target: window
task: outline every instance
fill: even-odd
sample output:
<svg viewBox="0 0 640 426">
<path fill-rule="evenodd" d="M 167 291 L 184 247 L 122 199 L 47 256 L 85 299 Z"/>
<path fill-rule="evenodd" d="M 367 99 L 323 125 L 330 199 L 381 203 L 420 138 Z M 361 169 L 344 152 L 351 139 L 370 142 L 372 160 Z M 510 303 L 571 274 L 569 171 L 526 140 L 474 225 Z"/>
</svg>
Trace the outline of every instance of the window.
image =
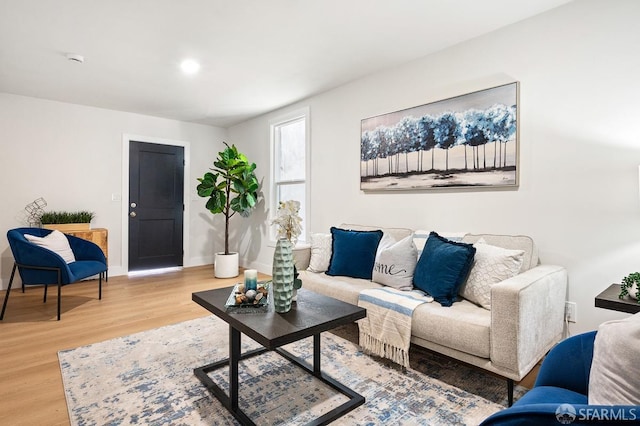
<svg viewBox="0 0 640 426">
<path fill-rule="evenodd" d="M 307 240 L 309 197 L 308 185 L 309 159 L 308 151 L 309 144 L 308 119 L 309 111 L 304 109 L 272 122 L 271 129 L 272 175 L 272 190 L 271 205 L 272 217 L 274 216 L 280 201 L 294 200 L 299 201 L 301 206 L 300 215 L 303 219 L 302 226 L 302 232 L 298 240 L 300 242 Z M 272 226 L 270 238 L 275 239 L 275 230 Z"/>
</svg>

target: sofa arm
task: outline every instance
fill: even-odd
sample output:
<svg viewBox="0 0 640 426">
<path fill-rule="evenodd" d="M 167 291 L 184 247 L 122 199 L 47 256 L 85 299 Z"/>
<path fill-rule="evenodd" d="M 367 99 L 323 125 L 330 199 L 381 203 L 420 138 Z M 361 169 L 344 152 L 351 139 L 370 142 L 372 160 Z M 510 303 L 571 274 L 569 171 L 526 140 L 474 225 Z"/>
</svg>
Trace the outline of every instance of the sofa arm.
<svg viewBox="0 0 640 426">
<path fill-rule="evenodd" d="M 311 251 L 311 245 L 302 243 L 296 245 L 293 250 L 294 262 L 295 266 L 298 271 L 302 271 L 307 269 L 309 265 L 310 261 Z"/>
<path fill-rule="evenodd" d="M 528 373 L 550 348 L 561 339 L 564 325 L 564 309 L 567 285 L 567 273 L 563 267 L 550 265 L 540 265 L 493 286 L 491 292 L 491 343 L 490 354 L 492 363 L 501 368 L 510 370 L 518 380 Z"/>
</svg>

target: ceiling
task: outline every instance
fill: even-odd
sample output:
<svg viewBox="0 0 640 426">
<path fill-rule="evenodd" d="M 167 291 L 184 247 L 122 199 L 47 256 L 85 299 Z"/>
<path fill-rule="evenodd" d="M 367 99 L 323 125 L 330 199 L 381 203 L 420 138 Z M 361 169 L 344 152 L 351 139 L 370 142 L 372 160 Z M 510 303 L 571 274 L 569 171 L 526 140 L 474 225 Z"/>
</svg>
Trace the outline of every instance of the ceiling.
<svg viewBox="0 0 640 426">
<path fill-rule="evenodd" d="M 225 127 L 333 88 L 377 71 L 414 60 L 569 2 L 565 0 L 144 0 L 0 0 L 0 92 L 15 94 Z M 189 76 L 182 73 L 178 64 L 187 57 L 200 61 L 201 69 L 197 74 Z M 69 53 L 84 55 L 84 63 L 72 62 L 65 57 Z"/>
</svg>

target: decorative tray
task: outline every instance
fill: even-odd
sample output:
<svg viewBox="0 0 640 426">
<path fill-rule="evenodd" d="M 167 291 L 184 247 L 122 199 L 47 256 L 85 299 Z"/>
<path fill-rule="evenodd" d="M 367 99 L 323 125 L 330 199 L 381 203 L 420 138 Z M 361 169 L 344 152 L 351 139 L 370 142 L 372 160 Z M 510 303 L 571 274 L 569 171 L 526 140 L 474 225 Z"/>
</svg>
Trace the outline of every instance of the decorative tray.
<svg viewBox="0 0 640 426">
<path fill-rule="evenodd" d="M 240 311 L 265 312 L 268 310 L 269 298 L 269 292 L 271 281 L 259 281 L 257 284 L 257 290 L 255 295 L 248 292 L 244 292 L 244 283 L 239 283 L 235 285 L 225 305 L 228 311 Z"/>
</svg>

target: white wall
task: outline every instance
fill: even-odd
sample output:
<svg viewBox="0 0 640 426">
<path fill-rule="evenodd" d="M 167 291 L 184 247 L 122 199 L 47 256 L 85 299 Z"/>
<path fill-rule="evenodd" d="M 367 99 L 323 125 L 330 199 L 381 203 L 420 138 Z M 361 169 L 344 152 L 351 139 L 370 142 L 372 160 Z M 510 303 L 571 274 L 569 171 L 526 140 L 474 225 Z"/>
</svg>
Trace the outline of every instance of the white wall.
<svg viewBox="0 0 640 426">
<path fill-rule="evenodd" d="M 600 322 L 627 315 L 593 307 L 594 297 L 611 283 L 619 282 L 628 273 L 640 270 L 640 205 L 638 181 L 640 146 L 637 122 L 640 115 L 640 85 L 638 81 L 640 33 L 637 29 L 640 1 L 593 1 L 575 2 L 406 65 L 377 74 L 229 129 L 230 139 L 252 144 L 245 151 L 258 165 L 258 173 L 263 176 L 265 196 L 269 195 L 269 119 L 308 104 L 311 112 L 312 173 L 310 231 L 327 233 L 329 226 L 345 222 L 451 231 L 487 232 L 531 235 L 538 244 L 542 262 L 564 265 L 569 271 L 568 299 L 577 302 L 578 323 L 570 327 L 573 333 L 595 328 Z M 359 190 L 359 153 L 360 119 L 515 81 L 521 81 L 520 106 L 520 187 L 516 190 L 365 193 Z M 245 261 L 269 273 L 272 251 L 267 242 L 267 212 L 264 206 L 251 217 L 242 245 Z"/>
<path fill-rule="evenodd" d="M 186 177 L 189 187 L 185 197 L 188 215 L 185 219 L 189 230 L 189 243 L 185 250 L 189 257 L 184 259 L 185 266 L 213 263 L 213 253 L 216 248 L 213 236 L 217 234 L 211 225 L 211 214 L 204 209 L 204 200 L 196 196 L 197 178 L 207 171 L 226 136 L 226 129 L 121 112 L 0 93 L 0 177 L 2 192 L 0 214 L 0 229 L 6 230 L 25 225 L 23 215 L 25 205 L 40 197 L 46 198 L 48 210 L 90 210 L 97 214 L 91 226 L 108 228 L 109 232 L 109 262 L 111 275 L 123 274 L 123 226 L 127 226 L 123 206 L 128 196 L 123 189 L 123 170 L 127 173 L 123 158 L 123 135 L 127 134 L 168 141 L 176 141 L 186 144 L 191 155 L 187 160 Z M 7 285 L 13 260 L 6 238 L 0 238 L 0 278 L 5 289 Z M 112 201 L 112 194 L 120 195 L 121 201 Z"/>
</svg>

